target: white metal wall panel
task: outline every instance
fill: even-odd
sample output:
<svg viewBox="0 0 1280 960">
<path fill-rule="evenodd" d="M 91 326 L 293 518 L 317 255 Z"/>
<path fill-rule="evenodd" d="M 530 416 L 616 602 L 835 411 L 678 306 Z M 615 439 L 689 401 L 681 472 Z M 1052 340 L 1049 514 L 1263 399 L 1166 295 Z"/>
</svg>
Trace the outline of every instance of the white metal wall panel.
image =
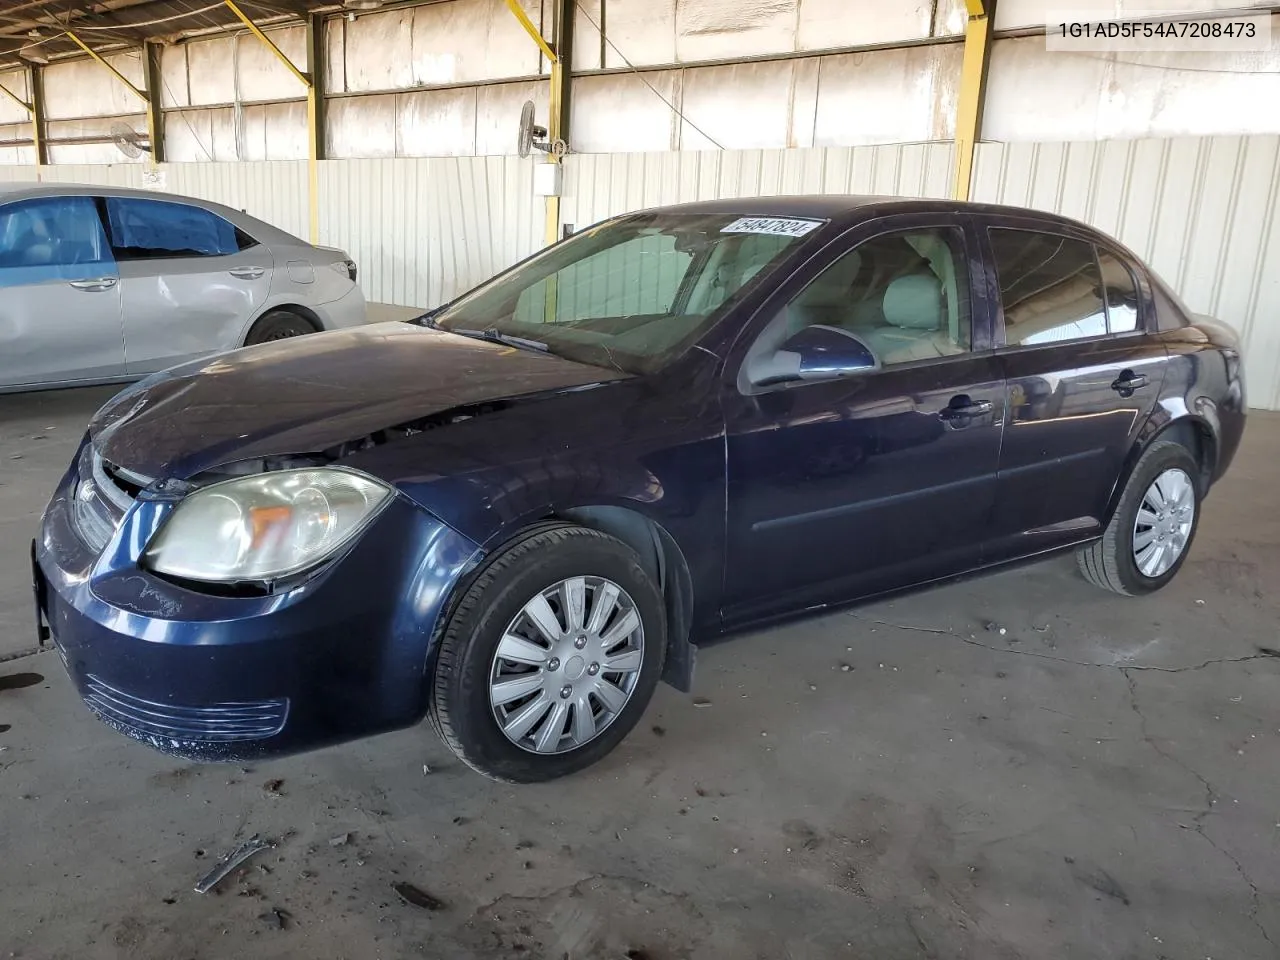
<svg viewBox="0 0 1280 960">
<path fill-rule="evenodd" d="M 995 40 L 992 51 L 982 133 L 988 140 L 1033 142 L 1188 136 L 1271 134 L 1280 130 L 1280 44 L 1265 52 L 1183 52 L 1077 53 L 1047 52 L 1043 35 Z M 1273 34 L 1280 35 L 1280 16 L 1271 17 Z"/>
<path fill-rule="evenodd" d="M 532 161 L 511 157 L 329 160 L 320 164 L 320 232 L 322 243 L 345 248 L 359 263 L 362 288 L 369 299 L 405 305 L 429 307 L 448 301 L 539 248 L 543 229 L 543 200 L 532 195 Z"/>
<path fill-rule="evenodd" d="M 980 144 L 977 152 L 973 199 L 1030 206 L 1066 214 L 1099 227 L 1132 248 L 1181 295 L 1191 309 L 1215 316 L 1234 326 L 1244 338 L 1249 401 L 1254 406 L 1280 410 L 1280 228 L 1280 136 L 1254 136 L 1043 144 Z"/>
<path fill-rule="evenodd" d="M 944 197 L 950 194 L 953 150 L 952 143 L 925 143 L 884 146 L 795 150 L 697 151 L 630 154 L 571 155 L 565 159 L 565 186 L 561 218 L 578 230 L 611 216 L 653 206 L 707 199 L 788 194 L 876 194 Z"/>
<path fill-rule="evenodd" d="M 31 145 L 18 145 L 8 146 L 0 145 L 0 160 L 0 165 L 10 165 L 33 164 L 35 160 L 34 149 Z M 0 144 L 6 141 L 13 141 L 31 138 L 31 128 L 29 124 L 0 124 Z"/>
<path fill-rule="evenodd" d="M 579 70 L 624 67 L 623 58 L 638 66 L 654 66 L 751 56 L 828 50 L 962 33 L 967 19 L 964 0 L 703 0 L 607 0 L 605 7 L 605 30 L 614 47 L 604 44 L 603 63 L 598 25 L 601 21 L 601 0 L 580 0 L 581 11 L 575 23 L 574 68 Z"/>
<path fill-rule="evenodd" d="M 1151 16 L 1153 12 L 1168 13 L 1204 13 L 1216 10 L 1238 10 L 1253 7 L 1272 7 L 1271 0 L 1103 0 L 1090 0 L 1073 3 L 1060 0 L 1000 0 L 996 8 L 995 28 L 999 30 L 1032 26 L 1043 26 L 1051 14 L 1072 10 L 1079 11 L 1082 20 L 1091 12 L 1105 10 L 1108 18 Z"/>
<path fill-rule="evenodd" d="M 16 96 L 29 103 L 30 99 L 27 87 L 27 79 L 25 71 L 13 71 L 11 72 L 0 72 L 0 84 Z M 0 92 L 0 123 L 26 123 L 29 119 L 29 114 L 27 110 L 15 103 L 8 97 Z"/>
<path fill-rule="evenodd" d="M 96 61 L 85 59 L 54 63 L 44 68 L 46 114 L 50 119 L 113 116 L 137 112 L 141 103 L 140 99 Z M 141 53 L 135 50 L 104 57 L 107 61 L 139 90 L 144 87 Z"/>
<path fill-rule="evenodd" d="M 471 82 L 535 75 L 547 71 L 539 50 L 506 7 L 505 0 L 451 0 L 418 7 L 364 15 L 352 21 L 340 21 L 330 28 L 330 92 L 380 92 L 421 86 Z M 519 0 L 534 25 L 543 21 L 542 0 Z"/>
<path fill-rule="evenodd" d="M 309 235 L 309 205 L 307 179 L 307 163 L 303 161 L 266 161 L 261 162 L 203 163 L 179 163 L 162 165 L 163 184 L 159 188 L 169 192 L 217 202 L 245 212 L 304 239 Z"/>
<path fill-rule="evenodd" d="M 306 88 L 266 45 L 253 36 L 242 34 L 236 37 L 235 67 L 238 90 L 242 99 L 256 101 L 305 97 Z M 266 35 L 297 68 L 304 72 L 308 69 L 306 46 L 306 29 L 302 25 L 266 31 Z"/>
</svg>

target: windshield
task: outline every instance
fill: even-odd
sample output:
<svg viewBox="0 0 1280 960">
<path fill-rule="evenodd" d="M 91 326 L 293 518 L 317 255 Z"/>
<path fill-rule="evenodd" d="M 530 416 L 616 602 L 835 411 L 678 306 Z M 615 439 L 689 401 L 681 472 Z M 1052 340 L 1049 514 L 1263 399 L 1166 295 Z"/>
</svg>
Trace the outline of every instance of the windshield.
<svg viewBox="0 0 1280 960">
<path fill-rule="evenodd" d="M 549 352 L 583 362 L 640 374 L 656 372 L 681 354 L 732 305 L 748 282 L 772 269 L 786 250 L 824 222 L 816 220 L 747 217 L 719 214 L 654 213 L 621 217 L 580 233 L 449 305 L 433 318 L 435 326 L 449 331 L 518 337 L 544 344 Z"/>
</svg>

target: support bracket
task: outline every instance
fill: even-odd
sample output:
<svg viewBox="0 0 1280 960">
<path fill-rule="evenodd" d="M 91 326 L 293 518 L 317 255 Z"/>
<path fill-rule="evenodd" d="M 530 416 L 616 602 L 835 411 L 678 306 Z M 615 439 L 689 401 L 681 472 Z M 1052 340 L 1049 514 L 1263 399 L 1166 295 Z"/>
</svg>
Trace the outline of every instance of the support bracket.
<svg viewBox="0 0 1280 960">
<path fill-rule="evenodd" d="M 65 35 L 94 60 L 105 68 L 135 96 L 145 104 L 149 104 L 150 100 L 147 93 L 137 87 L 99 54 L 91 48 L 72 31 L 68 31 Z"/>
</svg>

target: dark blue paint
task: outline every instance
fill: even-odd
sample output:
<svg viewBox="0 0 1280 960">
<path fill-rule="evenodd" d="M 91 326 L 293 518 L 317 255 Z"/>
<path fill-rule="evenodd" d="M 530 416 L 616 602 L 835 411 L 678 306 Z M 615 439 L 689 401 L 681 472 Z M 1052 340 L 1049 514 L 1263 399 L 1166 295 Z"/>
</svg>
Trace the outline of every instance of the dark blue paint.
<svg viewBox="0 0 1280 960">
<path fill-rule="evenodd" d="M 49 622 L 82 693 L 90 675 L 130 698 L 172 706 L 175 717 L 227 702 L 288 700 L 288 721 L 278 736 L 247 742 L 152 742 L 159 748 L 198 757 L 241 757 L 307 748 L 409 724 L 423 716 L 434 636 L 449 599 L 481 559 L 530 523 L 589 507 L 622 508 L 664 529 L 687 565 L 694 642 L 741 626 L 904 588 L 1086 541 L 1098 535 L 1140 450 L 1165 431 L 1202 431 L 1212 480 L 1228 467 L 1243 430 L 1245 397 L 1235 336 L 1215 322 L 1190 317 L 1131 256 L 1085 228 L 1049 215 L 949 202 L 843 198 L 773 198 L 696 204 L 696 211 L 828 218 L 692 350 L 657 375 L 639 377 L 397 323 L 252 348 L 169 371 L 120 394 L 96 416 L 89 433 L 100 454 L 119 467 L 162 479 L 139 498 L 101 557 L 92 556 L 68 523 L 74 466 L 63 479 L 46 513 L 36 551 Z M 825 381 L 751 388 L 737 379 L 746 350 L 777 309 L 850 246 L 880 231 L 926 226 L 962 229 L 970 275 L 973 350 L 966 355 Z M 347 552 L 296 585 L 267 596 L 214 596 L 167 582 L 139 568 L 138 557 L 188 482 L 236 463 L 306 455 L 336 461 L 391 482 L 400 494 Z M 1002 315 L 981 229 L 988 225 L 1036 226 L 1076 234 L 1116 249 L 1139 277 L 1143 332 L 1090 342 L 1002 349 Z M 1142 371 L 1149 381 L 1126 398 L 1110 386 L 1126 370 Z"/>
</svg>

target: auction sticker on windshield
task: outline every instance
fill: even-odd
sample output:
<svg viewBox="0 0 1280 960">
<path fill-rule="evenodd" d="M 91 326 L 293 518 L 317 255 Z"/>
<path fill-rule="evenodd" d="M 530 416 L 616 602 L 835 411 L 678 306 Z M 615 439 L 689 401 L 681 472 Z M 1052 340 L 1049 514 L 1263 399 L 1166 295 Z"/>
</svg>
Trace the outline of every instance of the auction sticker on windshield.
<svg viewBox="0 0 1280 960">
<path fill-rule="evenodd" d="M 823 221 L 799 219 L 743 217 L 722 228 L 721 233 L 748 233 L 800 237 L 805 235 L 822 225 Z"/>
</svg>

